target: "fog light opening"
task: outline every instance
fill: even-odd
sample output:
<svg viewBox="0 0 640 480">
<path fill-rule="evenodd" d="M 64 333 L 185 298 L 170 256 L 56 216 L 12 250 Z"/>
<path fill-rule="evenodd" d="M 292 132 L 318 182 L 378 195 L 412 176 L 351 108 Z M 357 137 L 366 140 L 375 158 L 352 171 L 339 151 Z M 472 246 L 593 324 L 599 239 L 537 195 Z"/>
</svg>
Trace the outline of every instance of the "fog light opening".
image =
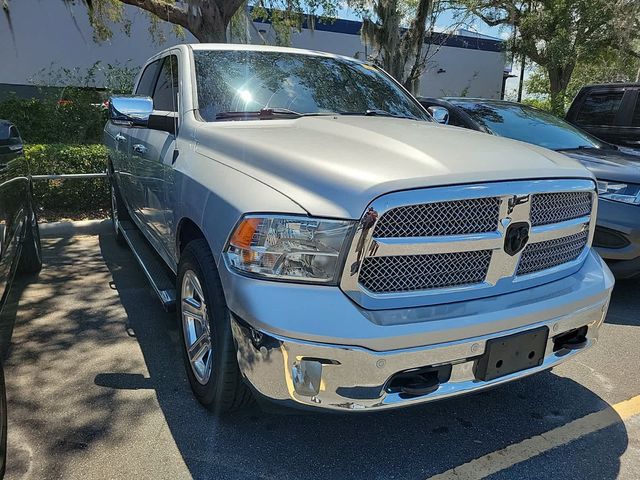
<svg viewBox="0 0 640 480">
<path fill-rule="evenodd" d="M 401 397 L 407 398 L 427 395 L 436 391 L 440 385 L 449 381 L 452 369 L 452 365 L 443 365 L 438 367 L 425 367 L 406 371 L 395 374 L 389 381 L 385 390 L 388 393 L 393 393 L 400 394 Z"/>
<path fill-rule="evenodd" d="M 582 326 L 584 327 L 577 328 L 556 336 L 553 338 L 554 346 L 553 351 L 562 354 L 570 353 L 570 351 L 582 349 L 587 345 L 587 336 L 588 326 Z"/>
<path fill-rule="evenodd" d="M 314 360 L 303 360 L 295 361 L 292 367 L 292 376 L 294 389 L 299 395 L 313 397 L 319 393 L 321 385 L 323 364 Z"/>
</svg>

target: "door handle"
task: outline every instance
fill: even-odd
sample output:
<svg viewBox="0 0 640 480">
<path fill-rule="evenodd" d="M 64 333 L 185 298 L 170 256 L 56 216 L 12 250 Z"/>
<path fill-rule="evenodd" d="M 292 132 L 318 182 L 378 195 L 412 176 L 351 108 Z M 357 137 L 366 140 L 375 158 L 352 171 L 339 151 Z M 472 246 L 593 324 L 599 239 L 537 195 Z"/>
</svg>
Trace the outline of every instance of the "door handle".
<svg viewBox="0 0 640 480">
<path fill-rule="evenodd" d="M 126 141 L 126 137 L 123 135 L 119 133 L 118 132 L 115 136 L 115 140 L 122 143 Z"/>
<path fill-rule="evenodd" d="M 148 148 L 143 145 L 139 144 L 134 144 L 132 148 L 134 152 L 139 154 L 142 155 L 146 154 Z"/>
</svg>

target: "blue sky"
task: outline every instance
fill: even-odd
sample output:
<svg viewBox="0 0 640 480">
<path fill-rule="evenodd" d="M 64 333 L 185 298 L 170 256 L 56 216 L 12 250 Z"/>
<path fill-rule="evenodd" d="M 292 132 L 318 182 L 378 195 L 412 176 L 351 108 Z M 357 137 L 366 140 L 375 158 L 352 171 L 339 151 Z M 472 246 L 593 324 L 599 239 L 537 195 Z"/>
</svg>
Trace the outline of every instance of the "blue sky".
<svg viewBox="0 0 640 480">
<path fill-rule="evenodd" d="M 477 32 L 481 34 L 504 38 L 509 37 L 509 29 L 501 29 L 497 27 L 489 27 L 482 21 L 476 17 L 469 19 L 469 23 L 463 27 Z M 445 12 L 440 15 L 436 23 L 437 28 L 444 30 L 458 23 L 454 17 L 452 12 Z M 341 8 L 338 12 L 339 17 L 341 18 L 353 20 L 361 20 L 350 8 Z"/>
</svg>

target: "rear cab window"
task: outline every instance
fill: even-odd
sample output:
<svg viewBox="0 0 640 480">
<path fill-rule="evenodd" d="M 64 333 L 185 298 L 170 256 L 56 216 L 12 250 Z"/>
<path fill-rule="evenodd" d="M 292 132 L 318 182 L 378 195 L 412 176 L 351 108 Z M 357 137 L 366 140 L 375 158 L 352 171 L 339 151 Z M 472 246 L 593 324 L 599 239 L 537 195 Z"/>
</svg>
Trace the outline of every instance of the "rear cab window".
<svg viewBox="0 0 640 480">
<path fill-rule="evenodd" d="M 624 90 L 617 90 L 597 91 L 588 92 L 576 118 L 576 123 L 583 125 L 614 125 L 615 123 L 617 114 L 621 107 L 624 94 Z"/>
</svg>

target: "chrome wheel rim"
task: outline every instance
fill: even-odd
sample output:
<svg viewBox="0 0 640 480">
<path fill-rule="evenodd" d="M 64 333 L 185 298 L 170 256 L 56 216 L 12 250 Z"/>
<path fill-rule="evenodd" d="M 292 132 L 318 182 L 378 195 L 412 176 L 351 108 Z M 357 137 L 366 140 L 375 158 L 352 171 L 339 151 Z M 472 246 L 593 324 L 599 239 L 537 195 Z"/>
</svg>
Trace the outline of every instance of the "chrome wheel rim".
<svg viewBox="0 0 640 480">
<path fill-rule="evenodd" d="M 111 193 L 111 199 L 112 215 L 112 219 L 115 231 L 118 232 L 118 208 L 115 193 L 115 188 L 112 183 L 110 187 Z"/>
<path fill-rule="evenodd" d="M 201 285 L 197 276 L 192 270 L 187 270 L 183 277 L 181 288 L 181 311 L 183 334 L 186 351 L 193 374 L 199 383 L 203 385 L 207 383 L 211 375 L 213 355 L 211 334 L 206 305 Z"/>
</svg>

